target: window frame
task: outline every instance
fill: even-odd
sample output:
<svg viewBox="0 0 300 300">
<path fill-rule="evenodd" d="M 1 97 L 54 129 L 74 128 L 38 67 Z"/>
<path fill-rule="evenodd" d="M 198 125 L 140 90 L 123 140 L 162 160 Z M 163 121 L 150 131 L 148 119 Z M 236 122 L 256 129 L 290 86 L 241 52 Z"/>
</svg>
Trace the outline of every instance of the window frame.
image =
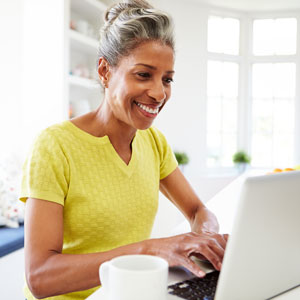
<svg viewBox="0 0 300 300">
<path fill-rule="evenodd" d="M 296 64 L 296 82 L 295 105 L 295 126 L 294 138 L 295 144 L 294 153 L 294 163 L 300 163 L 300 137 L 300 124 L 300 118 L 296 117 L 297 115 L 300 116 L 300 11 L 292 12 L 288 11 L 282 12 L 262 12 L 244 13 L 218 9 L 209 9 L 207 13 L 207 25 L 210 16 L 217 16 L 223 18 L 229 17 L 239 19 L 240 23 L 240 48 L 239 55 L 231 55 L 208 52 L 207 44 L 206 48 L 207 55 L 206 60 L 206 73 L 207 73 L 207 64 L 209 60 L 225 61 L 231 61 L 239 64 L 238 102 L 237 113 L 238 111 L 237 122 L 238 126 L 237 131 L 237 148 L 245 150 L 251 155 L 252 123 L 252 66 L 256 63 L 263 63 L 292 62 Z M 255 56 L 253 53 L 253 21 L 259 19 L 275 19 L 278 18 L 295 18 L 297 21 L 297 39 L 296 43 L 297 47 L 295 55 L 285 55 Z M 208 153 L 208 148 L 206 143 L 204 160 L 205 172 L 208 174 L 235 174 L 237 170 L 233 167 L 208 167 L 206 160 Z M 207 103 L 207 74 L 206 74 L 205 91 L 206 96 L 205 103 Z M 205 133 L 207 136 L 207 123 L 205 119 Z M 205 109 L 207 109 L 207 104 L 205 104 Z M 208 41 L 208 36 L 205 37 Z"/>
</svg>

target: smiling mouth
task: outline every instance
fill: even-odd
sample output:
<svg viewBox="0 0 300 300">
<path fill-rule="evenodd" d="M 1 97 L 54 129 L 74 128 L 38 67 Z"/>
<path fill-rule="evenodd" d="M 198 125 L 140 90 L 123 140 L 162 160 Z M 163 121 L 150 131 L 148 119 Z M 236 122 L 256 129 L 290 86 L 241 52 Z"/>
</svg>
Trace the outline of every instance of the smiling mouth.
<svg viewBox="0 0 300 300">
<path fill-rule="evenodd" d="M 134 101 L 135 104 L 144 111 L 148 113 L 153 115 L 157 115 L 159 111 L 159 109 L 162 105 L 161 103 L 158 107 L 152 108 L 147 106 L 136 101 Z"/>
</svg>

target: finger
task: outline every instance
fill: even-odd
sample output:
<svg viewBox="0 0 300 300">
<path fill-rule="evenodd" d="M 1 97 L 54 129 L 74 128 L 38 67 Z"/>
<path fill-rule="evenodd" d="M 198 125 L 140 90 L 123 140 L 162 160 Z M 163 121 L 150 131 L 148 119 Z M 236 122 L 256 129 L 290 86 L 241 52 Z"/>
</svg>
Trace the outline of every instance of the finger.
<svg viewBox="0 0 300 300">
<path fill-rule="evenodd" d="M 203 278 L 206 274 L 198 265 L 189 258 L 184 256 L 178 255 L 177 258 L 178 264 L 184 267 L 190 271 L 191 272 L 198 277 L 199 277 Z"/>
<path fill-rule="evenodd" d="M 218 234 L 213 234 L 207 235 L 199 234 L 195 233 L 192 240 L 189 240 L 189 244 L 190 248 L 189 255 L 193 252 L 198 252 L 201 256 L 201 254 L 204 255 L 206 247 L 210 247 L 213 252 L 218 256 L 220 261 L 222 261 L 224 254 L 226 243 L 222 236 Z"/>
<path fill-rule="evenodd" d="M 223 236 L 226 241 L 227 242 L 228 242 L 229 236 L 229 234 L 223 234 Z"/>
<path fill-rule="evenodd" d="M 221 248 L 225 250 L 227 242 L 224 236 L 225 235 L 220 234 L 216 234 L 218 235 L 214 235 L 213 238 L 213 240 L 214 238 L 217 244 L 218 242 L 218 244 Z"/>
<path fill-rule="evenodd" d="M 211 239 L 212 238 L 216 239 L 217 241 L 224 250 L 225 250 L 227 242 L 228 236 L 228 234 L 216 234 L 215 232 L 203 231 L 202 234 L 192 232 L 193 235 L 192 236 L 196 238 L 201 238 L 199 239 L 207 238 Z"/>
<path fill-rule="evenodd" d="M 212 246 L 206 245 L 207 247 L 202 248 L 201 254 L 213 265 L 216 270 L 220 270 L 222 265 L 222 262 L 224 254 L 224 250 L 217 246 Z"/>
</svg>

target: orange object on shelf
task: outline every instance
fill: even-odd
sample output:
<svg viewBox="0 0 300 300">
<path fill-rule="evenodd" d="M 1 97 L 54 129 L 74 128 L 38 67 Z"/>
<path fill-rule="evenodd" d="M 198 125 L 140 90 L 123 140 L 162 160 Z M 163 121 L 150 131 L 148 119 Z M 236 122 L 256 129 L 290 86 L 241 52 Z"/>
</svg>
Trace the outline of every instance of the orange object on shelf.
<svg viewBox="0 0 300 300">
<path fill-rule="evenodd" d="M 282 171 L 294 171 L 296 169 L 290 168 L 286 168 Z"/>
<path fill-rule="evenodd" d="M 279 168 L 275 168 L 274 170 L 267 173 L 268 174 L 272 174 L 284 172 L 295 171 L 295 169 L 293 168 L 285 168 L 283 169 Z"/>
</svg>

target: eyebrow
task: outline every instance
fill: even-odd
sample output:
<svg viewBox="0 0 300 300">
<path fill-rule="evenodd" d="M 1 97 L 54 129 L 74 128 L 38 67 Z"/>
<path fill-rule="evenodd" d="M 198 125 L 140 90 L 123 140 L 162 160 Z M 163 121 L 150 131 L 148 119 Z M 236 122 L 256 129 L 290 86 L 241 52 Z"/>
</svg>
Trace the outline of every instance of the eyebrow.
<svg viewBox="0 0 300 300">
<path fill-rule="evenodd" d="M 153 70 L 156 70 L 157 68 L 153 66 L 146 64 L 141 63 L 137 63 L 136 65 L 135 63 L 135 66 L 142 65 L 140 66 L 144 66 Z M 171 70 L 170 71 L 166 71 L 166 73 L 171 74 L 176 72 L 172 70 Z"/>
</svg>

